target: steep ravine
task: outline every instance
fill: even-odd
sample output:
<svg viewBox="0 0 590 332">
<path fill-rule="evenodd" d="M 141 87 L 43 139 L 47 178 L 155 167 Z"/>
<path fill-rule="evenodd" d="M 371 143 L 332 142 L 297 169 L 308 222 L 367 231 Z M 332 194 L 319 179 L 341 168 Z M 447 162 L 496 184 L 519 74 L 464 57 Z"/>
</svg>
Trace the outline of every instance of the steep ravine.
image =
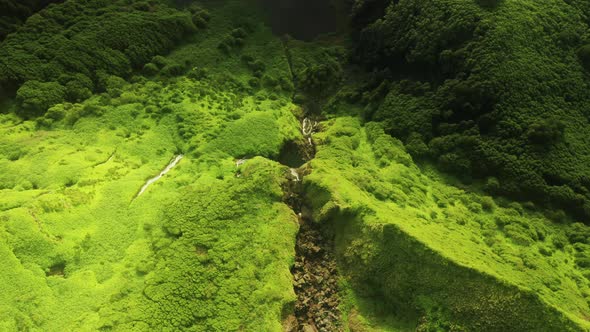
<svg viewBox="0 0 590 332">
<path fill-rule="evenodd" d="M 300 227 L 296 242 L 296 253 L 295 262 L 291 270 L 293 275 L 294 289 L 297 296 L 293 314 L 285 321 L 285 330 L 289 331 L 316 332 L 341 331 L 341 314 L 339 310 L 338 281 L 338 273 L 333 248 L 333 238 L 326 233 L 321 225 L 313 221 L 304 204 L 306 200 L 303 182 L 304 178 L 311 170 L 307 163 L 298 168 L 291 168 L 289 174 L 289 181 L 285 188 L 285 199 L 299 218 Z M 304 139 L 304 143 L 296 145 L 298 150 L 291 149 L 287 160 L 303 159 L 306 163 L 313 158 L 315 149 L 312 135 L 318 126 L 316 122 L 306 118 L 301 123 L 301 128 Z"/>
<path fill-rule="evenodd" d="M 294 279 L 294 289 L 297 296 L 297 301 L 295 307 L 295 316 L 297 320 L 297 327 L 292 330 L 308 332 L 315 331 L 341 331 L 341 315 L 338 307 L 340 302 L 338 291 L 338 275 L 333 248 L 333 239 L 325 235 L 320 225 L 310 220 L 302 218 L 296 244 L 296 257 L 292 272 Z"/>
</svg>

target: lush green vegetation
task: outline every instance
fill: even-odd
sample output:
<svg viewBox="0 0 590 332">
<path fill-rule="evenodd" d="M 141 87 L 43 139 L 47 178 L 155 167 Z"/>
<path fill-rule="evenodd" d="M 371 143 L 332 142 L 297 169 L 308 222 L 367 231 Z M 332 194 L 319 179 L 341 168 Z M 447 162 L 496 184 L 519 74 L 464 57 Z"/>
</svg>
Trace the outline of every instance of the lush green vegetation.
<svg viewBox="0 0 590 332">
<path fill-rule="evenodd" d="M 66 2 L 58 6 L 51 6 L 39 13 L 32 15 L 17 33 L 9 35 L 0 47 L 0 89 L 10 92 L 17 88 L 18 100 L 24 107 L 18 111 L 24 116 L 35 116 L 42 115 L 48 107 L 54 105 L 56 97 L 65 97 L 55 92 L 63 90 L 68 101 L 75 102 L 88 98 L 91 91 L 105 91 L 109 74 L 127 78 L 133 69 L 140 68 L 154 56 L 168 50 L 185 35 L 196 30 L 190 11 L 180 11 L 158 2 L 94 1 L 79 0 Z M 178 69 L 168 70 L 174 72 Z"/>
<path fill-rule="evenodd" d="M 489 194 L 522 198 L 563 209 L 586 221 L 590 215 L 590 202 L 588 176 L 590 151 L 587 144 L 589 95 L 588 90 L 588 3 L 580 1 L 452 1 L 402 0 L 388 7 L 382 2 L 381 13 L 372 18 L 381 18 L 364 24 L 357 35 L 357 60 L 383 74 L 390 88 L 383 102 L 371 104 L 368 111 L 372 119 L 385 121 L 387 131 L 407 143 L 428 145 L 428 151 L 410 149 L 414 156 L 435 160 L 445 170 L 461 175 L 468 181 L 475 179 L 499 184 L 490 186 Z M 376 3 L 360 1 L 357 6 L 358 16 Z"/>
<path fill-rule="evenodd" d="M 302 260 L 296 239 L 301 221 L 319 223 L 317 238 L 330 239 L 337 260 L 315 270 L 336 265 L 340 283 L 337 322 L 345 331 L 582 331 L 590 329 L 590 168 L 588 71 L 590 67 L 589 6 L 587 1 L 354 0 L 348 33 L 322 36 L 311 43 L 273 34 L 257 1 L 98 0 L 0 2 L 0 120 L 0 330 L 5 331 L 179 331 L 283 331 L 302 319 L 291 270 Z M 311 159 L 297 172 L 279 163 L 298 164 L 302 155 Z M 299 266 L 300 276 L 323 279 Z M 308 252 L 323 250 L 317 243 L 306 243 Z M 334 9 L 350 5 L 348 1 L 337 2 Z M 313 314 L 326 319 L 330 311 Z"/>
<path fill-rule="evenodd" d="M 299 123 L 291 112 L 295 107 L 281 91 L 256 93 L 247 83 L 253 75 L 239 54 L 229 57 L 216 48 L 201 47 L 219 42 L 218 35 L 233 29 L 231 6 L 220 8 L 229 16 L 214 23 L 206 34 L 196 35 L 194 42 L 166 57 L 158 56 L 148 59 L 158 69 L 148 78 L 135 76 L 133 84 L 116 75 L 104 76 L 102 92 L 69 102 L 67 85 L 28 79 L 18 91 L 16 102 L 5 106 L 9 112 L 2 115 L 0 154 L 0 206 L 2 263 L 0 321 L 1 330 L 116 330 L 189 329 L 197 331 L 253 329 L 280 330 L 284 313 L 295 300 L 289 268 L 293 260 L 297 224 L 294 212 L 282 201 L 286 167 L 270 160 L 257 157 L 236 168 L 235 158 L 263 156 L 277 157 L 284 141 L 300 139 Z M 241 52 L 277 60 L 284 54 L 279 41 L 273 49 L 265 42 L 272 35 L 258 23 L 250 33 L 267 37 L 247 40 Z M 146 180 L 157 174 L 176 154 L 185 153 L 185 158 L 164 178 L 152 185 L 141 197 L 135 197 Z M 265 75 L 280 75 L 288 66 L 274 68 L 268 61 Z M 206 73 L 193 67 L 192 61 L 210 70 Z M 182 62 L 183 71 L 165 70 Z M 36 118 L 25 122 L 17 116 L 26 114 Z"/>
<path fill-rule="evenodd" d="M 582 225 L 556 225 L 534 209 L 534 205 L 523 205 L 464 191 L 446 183 L 443 177 L 433 170 L 421 171 L 413 162 L 400 141 L 384 134 L 382 124 L 370 123 L 362 127 L 357 119 L 341 117 L 323 124 L 326 129 L 315 137 L 321 144 L 311 166 L 314 170 L 305 180 L 309 200 L 318 221 L 330 223 L 336 236 L 336 250 L 340 258 L 341 266 L 356 294 L 350 300 L 359 312 L 352 323 L 363 322 L 363 309 L 370 306 L 363 298 L 382 299 L 381 310 L 388 315 L 398 315 L 393 320 L 424 330 L 539 331 L 586 330 L 590 325 L 586 319 L 589 312 L 590 283 L 587 278 L 587 255 L 585 239 L 568 239 L 567 233 L 578 233 Z M 376 313 L 364 312 L 370 317 Z"/>
<path fill-rule="evenodd" d="M 62 2 L 57 0 L 27 0 L 23 1 L 15 0 L 2 0 L 0 3 L 0 41 L 4 39 L 7 35 L 15 30 L 30 16 L 44 7 L 52 3 Z"/>
</svg>

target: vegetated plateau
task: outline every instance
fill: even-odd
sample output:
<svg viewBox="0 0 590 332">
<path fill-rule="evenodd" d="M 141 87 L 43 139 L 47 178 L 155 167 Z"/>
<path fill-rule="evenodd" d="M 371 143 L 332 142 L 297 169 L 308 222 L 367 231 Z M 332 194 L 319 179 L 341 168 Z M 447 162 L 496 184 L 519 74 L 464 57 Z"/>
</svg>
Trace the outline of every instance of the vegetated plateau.
<svg viewBox="0 0 590 332">
<path fill-rule="evenodd" d="M 581 0 L 223 0 L 215 1 L 129 0 L 0 1 L 0 331 L 589 331 L 590 319 L 590 2 Z"/>
</svg>

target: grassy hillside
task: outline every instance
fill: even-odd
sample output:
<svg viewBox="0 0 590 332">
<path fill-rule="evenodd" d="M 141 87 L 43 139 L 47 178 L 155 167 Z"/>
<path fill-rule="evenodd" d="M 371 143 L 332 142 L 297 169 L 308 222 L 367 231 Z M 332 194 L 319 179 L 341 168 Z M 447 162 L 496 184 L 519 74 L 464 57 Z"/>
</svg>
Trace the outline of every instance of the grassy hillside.
<svg viewBox="0 0 590 332">
<path fill-rule="evenodd" d="M 256 108 L 238 95 L 211 90 L 191 104 L 190 97 L 202 85 L 185 78 L 177 83 L 165 84 L 150 82 L 122 86 L 121 96 L 111 98 L 107 103 L 96 97 L 83 104 L 65 106 L 65 117 L 48 129 L 36 130 L 33 122 L 18 123 L 9 115 L 3 115 L 0 201 L 2 225 L 2 308 L 0 316 L 4 329 L 56 331 L 66 329 L 94 330 L 104 328 L 144 330 L 162 326 L 225 330 L 235 330 L 239 325 L 280 327 L 282 307 L 293 299 L 289 270 L 297 227 L 295 215 L 282 201 L 281 185 L 287 168 L 265 159 L 253 159 L 237 169 L 230 149 L 214 140 L 208 143 L 204 137 L 215 135 L 220 142 L 251 136 L 242 146 L 254 154 L 262 139 L 267 142 L 271 136 L 256 139 L 250 127 L 258 113 L 265 113 L 271 126 L 277 126 L 276 141 L 259 154 L 278 155 L 282 140 L 297 132 L 298 124 L 287 108 L 274 108 L 279 101 L 269 101 L 269 107 Z M 158 174 L 176 154 L 189 152 L 177 167 L 153 185 L 141 197 L 135 197 L 146 180 Z M 178 118 L 196 107 L 202 117 L 193 121 L 191 129 L 199 133 L 186 140 L 180 136 Z M 234 99 L 241 106 L 235 111 L 245 116 L 219 124 L 226 99 Z M 166 87 L 177 93 L 174 111 L 165 113 L 151 104 L 173 97 Z M 99 115 L 85 117 L 68 126 L 72 114 L 91 106 Z M 151 97 L 138 101 L 134 94 Z M 235 133 L 234 127 L 242 128 L 245 132 Z M 207 309 L 197 314 L 196 308 Z"/>
<path fill-rule="evenodd" d="M 385 306 L 384 313 L 409 321 L 420 330 L 541 331 L 582 331 L 590 326 L 588 321 L 590 286 L 585 265 L 580 263 L 588 258 L 576 241 L 567 241 L 568 226 L 554 224 L 541 214 L 516 203 L 505 203 L 480 194 L 467 192 L 449 184 L 434 171 L 421 171 L 406 152 L 401 142 L 384 134 L 381 124 L 371 122 L 362 127 L 357 119 L 342 117 L 322 123 L 326 129 L 315 137 L 319 144 L 317 154 L 311 165 L 313 172 L 304 180 L 310 203 L 317 221 L 331 224 L 336 240 L 336 249 L 341 267 L 362 303 L 362 298 L 382 299 Z"/>
<path fill-rule="evenodd" d="M 295 300 L 289 268 L 293 261 L 297 221 L 294 213 L 283 201 L 282 187 L 289 169 L 263 157 L 277 158 L 284 141 L 299 139 L 299 123 L 290 110 L 297 108 L 280 91 L 272 92 L 249 86 L 251 70 L 240 54 L 227 54 L 217 47 L 222 38 L 237 29 L 231 19 L 232 7 L 216 9 L 228 15 L 213 21 L 211 29 L 166 58 L 157 57 L 150 61 L 158 70 L 134 78 L 131 84 L 117 76 L 107 76 L 105 92 L 77 104 L 62 100 L 34 121 L 23 121 L 15 115 L 22 106 L 17 103 L 6 104 L 2 120 L 0 152 L 0 203 L 2 267 L 0 325 L 2 330 L 117 330 L 188 329 L 198 331 L 251 329 L 280 330 L 283 316 Z M 288 65 L 281 64 L 282 46 L 262 25 L 255 24 L 248 33 L 261 38 L 248 38 L 243 53 L 268 57 L 264 74 L 280 76 L 288 72 Z M 177 166 L 137 197 L 141 187 L 179 154 L 185 154 Z M 165 69 L 183 62 L 183 70 L 175 74 Z M 245 157 L 252 159 L 237 167 L 234 160 Z M 266 40 L 277 45 L 270 48 Z"/>
</svg>

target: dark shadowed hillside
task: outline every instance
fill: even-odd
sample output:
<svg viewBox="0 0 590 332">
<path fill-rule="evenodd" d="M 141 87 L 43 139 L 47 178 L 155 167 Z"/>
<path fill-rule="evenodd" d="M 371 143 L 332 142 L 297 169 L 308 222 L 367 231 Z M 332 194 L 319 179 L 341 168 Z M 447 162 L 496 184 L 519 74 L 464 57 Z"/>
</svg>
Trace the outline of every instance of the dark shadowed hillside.
<svg viewBox="0 0 590 332">
<path fill-rule="evenodd" d="M 574 2 L 539 1 L 533 2 L 483 1 L 412 1 L 388 4 L 370 1 L 356 3 L 357 19 L 361 27 L 356 36 L 357 44 L 356 61 L 380 73 L 389 90 L 379 101 L 371 106 L 370 117 L 384 122 L 388 132 L 408 143 L 415 157 L 435 160 L 442 169 L 458 175 L 467 181 L 480 180 L 488 193 L 533 201 L 541 205 L 560 208 L 583 220 L 590 218 L 589 147 L 588 143 L 589 117 L 588 69 L 585 52 L 588 42 L 587 5 Z M 365 13 L 380 13 L 364 21 Z"/>
<path fill-rule="evenodd" d="M 28 17 L 52 3 L 59 3 L 64 1 L 62 0 L 27 0 L 23 1 L 11 0 L 2 0 L 0 3 L 0 42 L 10 33 L 17 29 Z"/>
</svg>

